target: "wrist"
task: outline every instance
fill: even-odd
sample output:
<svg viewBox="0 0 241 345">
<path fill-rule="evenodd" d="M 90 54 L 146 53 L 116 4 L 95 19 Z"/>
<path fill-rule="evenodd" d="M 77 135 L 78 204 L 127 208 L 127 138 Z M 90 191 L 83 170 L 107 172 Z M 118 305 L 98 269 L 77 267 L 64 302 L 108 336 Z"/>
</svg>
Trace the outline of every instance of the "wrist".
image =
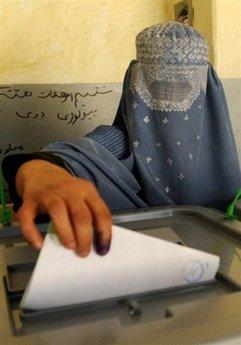
<svg viewBox="0 0 241 345">
<path fill-rule="evenodd" d="M 52 174 L 55 172 L 68 175 L 68 172 L 62 168 L 56 165 L 45 160 L 35 159 L 22 164 L 19 168 L 16 174 L 15 181 L 15 185 L 18 195 L 22 198 L 25 192 L 26 186 L 30 187 L 30 189 L 32 185 L 38 186 L 41 181 L 47 181 L 46 177 L 50 174 Z"/>
</svg>

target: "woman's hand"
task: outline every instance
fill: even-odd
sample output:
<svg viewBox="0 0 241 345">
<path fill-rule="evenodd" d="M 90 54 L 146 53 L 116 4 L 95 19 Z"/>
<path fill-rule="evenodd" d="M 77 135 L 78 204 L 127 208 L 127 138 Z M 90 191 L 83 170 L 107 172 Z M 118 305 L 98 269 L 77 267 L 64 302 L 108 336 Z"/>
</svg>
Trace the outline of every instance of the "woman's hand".
<svg viewBox="0 0 241 345">
<path fill-rule="evenodd" d="M 103 200 L 100 197 L 94 185 L 90 182 L 80 178 L 74 177 L 64 169 L 46 161 L 36 159 L 23 164 L 19 169 L 16 176 L 16 189 L 23 201 L 21 208 L 17 211 L 17 219 L 24 235 L 30 244 L 37 249 L 41 248 L 43 240 L 34 222 L 37 215 L 44 214 L 48 214 L 51 218 L 53 224 L 61 242 L 66 247 L 70 249 L 75 249 L 80 256 L 87 256 L 90 250 L 92 241 L 92 226 L 94 230 L 93 234 L 96 245 L 97 252 L 102 255 L 106 254 L 109 250 L 111 238 L 111 214 Z"/>
</svg>

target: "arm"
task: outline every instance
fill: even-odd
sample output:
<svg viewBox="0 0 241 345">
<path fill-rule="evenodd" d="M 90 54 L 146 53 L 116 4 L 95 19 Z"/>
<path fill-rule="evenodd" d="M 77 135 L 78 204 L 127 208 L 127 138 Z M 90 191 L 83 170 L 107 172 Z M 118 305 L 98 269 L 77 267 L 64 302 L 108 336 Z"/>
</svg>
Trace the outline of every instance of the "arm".
<svg viewBox="0 0 241 345">
<path fill-rule="evenodd" d="M 95 235 L 97 252 L 102 255 L 107 253 L 110 245 L 111 233 L 111 216 L 109 211 L 103 200 L 99 196 L 98 192 L 92 183 L 83 179 L 74 177 L 69 173 L 62 160 L 57 156 L 50 153 L 44 153 L 39 153 L 28 155 L 15 155 L 5 158 L 3 162 L 3 172 L 7 181 L 10 185 L 11 193 L 19 207 L 17 214 L 17 219 L 24 235 L 30 244 L 37 249 L 41 248 L 43 240 L 37 229 L 34 221 L 37 215 L 48 214 L 51 218 L 62 244 L 71 249 L 76 248 L 77 253 L 81 256 L 86 256 L 90 250 L 92 239 L 92 225 L 97 229 Z"/>
<path fill-rule="evenodd" d="M 46 147 L 46 151 L 25 155 L 15 155 L 6 157 L 3 163 L 3 170 L 10 189 L 10 194 L 14 202 L 15 210 L 18 209 L 17 217 L 25 236 L 34 247 L 38 248 L 42 247 L 42 239 L 34 223 L 36 216 L 47 213 L 51 218 L 62 242 L 65 246 L 71 248 L 77 247 L 79 254 L 84 256 L 89 253 L 91 242 L 91 231 L 92 223 L 97 230 L 96 237 L 97 251 L 101 254 L 105 254 L 109 248 L 111 236 L 111 216 L 108 208 L 91 181 L 95 182 L 88 173 L 88 167 L 85 167 L 84 174 L 77 174 L 82 170 L 74 171 L 73 166 L 77 166 L 72 156 L 77 148 L 66 143 L 66 148 L 55 151 L 58 145 L 52 144 Z M 115 119 L 112 126 L 100 126 L 85 136 L 102 146 L 118 159 L 124 159 L 129 155 L 128 136 L 126 132 L 122 114 L 123 100 L 123 95 Z M 70 158 L 72 165 L 68 164 Z M 78 142 L 73 144 L 78 147 Z"/>
<path fill-rule="evenodd" d="M 57 232 L 63 244 L 68 248 L 77 247 L 79 254 L 84 256 L 88 254 L 91 244 L 91 232 L 92 222 L 99 232 L 96 236 L 97 251 L 101 254 L 105 254 L 108 250 L 110 244 L 111 230 L 111 216 L 109 210 L 92 183 L 88 181 L 88 175 L 85 179 L 72 176 L 72 172 L 65 160 L 61 158 L 57 154 L 45 151 L 28 154 L 12 155 L 5 158 L 3 162 L 3 173 L 8 183 L 11 197 L 14 202 L 14 210 L 17 211 L 17 218 L 24 235 L 31 244 L 36 248 L 41 248 L 43 241 L 34 223 L 35 218 L 41 219 L 41 215 L 49 214 L 55 226 Z M 117 158 L 122 158 L 128 148 L 126 139 L 121 130 L 112 126 L 100 126 L 91 133 L 86 136 L 102 145 L 113 154 Z M 53 143 L 45 148 L 51 147 L 53 150 L 58 144 Z M 80 191 L 76 195 L 76 189 Z"/>
</svg>

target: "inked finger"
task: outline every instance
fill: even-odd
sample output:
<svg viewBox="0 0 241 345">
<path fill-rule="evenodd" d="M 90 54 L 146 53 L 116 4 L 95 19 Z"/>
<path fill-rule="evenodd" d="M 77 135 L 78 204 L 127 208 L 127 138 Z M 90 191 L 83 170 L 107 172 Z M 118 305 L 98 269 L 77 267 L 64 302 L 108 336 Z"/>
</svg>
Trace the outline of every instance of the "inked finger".
<svg viewBox="0 0 241 345">
<path fill-rule="evenodd" d="M 100 255 L 104 255 L 109 251 L 111 242 L 111 233 L 112 219 L 111 214 L 108 208 L 102 199 L 98 196 L 93 196 L 92 194 L 92 197 L 88 199 L 87 204 L 91 211 L 94 223 L 95 237 L 95 242 L 96 250 Z"/>
</svg>

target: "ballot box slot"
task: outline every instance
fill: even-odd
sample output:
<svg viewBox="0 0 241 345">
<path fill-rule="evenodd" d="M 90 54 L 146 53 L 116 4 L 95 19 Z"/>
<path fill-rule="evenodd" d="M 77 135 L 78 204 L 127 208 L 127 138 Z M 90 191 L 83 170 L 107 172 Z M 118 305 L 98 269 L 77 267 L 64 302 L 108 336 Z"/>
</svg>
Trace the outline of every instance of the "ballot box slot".
<svg viewBox="0 0 241 345">
<path fill-rule="evenodd" d="M 128 322 L 123 320 L 125 314 L 127 318 L 144 318 L 151 314 L 148 319 L 159 318 L 170 318 L 171 316 L 168 310 L 169 305 L 168 302 L 182 303 L 186 301 L 195 301 L 207 297 L 222 295 L 229 293 L 233 293 L 241 290 L 239 285 L 222 274 L 217 273 L 215 281 L 199 284 L 194 284 L 187 286 L 157 291 L 153 291 L 143 294 L 128 296 L 124 296 L 108 300 L 100 301 L 79 305 L 75 305 L 35 311 L 31 310 L 19 310 L 19 305 L 24 292 L 25 288 L 34 266 L 34 262 L 14 264 L 6 267 L 7 274 L 4 277 L 4 284 L 11 322 L 14 332 L 19 332 L 19 325 L 21 325 L 20 329 L 26 327 L 26 323 L 32 322 L 41 322 L 46 319 L 50 321 L 56 319 L 67 318 L 74 315 L 81 315 L 81 316 L 99 313 L 105 311 L 107 316 L 111 309 L 118 316 L 122 310 L 121 322 Z M 163 308 L 163 301 L 165 301 L 165 305 Z"/>
<path fill-rule="evenodd" d="M 193 284 L 189 286 L 162 290 L 158 291 L 153 291 L 148 293 L 129 296 L 124 296 L 108 300 L 99 301 L 77 305 L 68 306 L 34 311 L 35 310 L 19 310 L 19 305 L 24 291 L 21 290 L 13 292 L 8 290 L 7 280 L 5 275 L 4 283 L 8 304 L 9 312 L 13 330 L 16 334 L 31 322 L 43 322 L 44 320 L 53 321 L 57 319 L 67 318 L 78 315 L 84 317 L 93 314 L 101 314 L 103 319 L 103 312 L 108 320 L 109 312 L 115 313 L 116 317 L 120 317 L 120 322 L 125 323 L 129 323 L 131 318 L 138 319 L 138 317 L 151 321 L 162 318 L 172 317 L 168 312 L 169 303 L 183 303 L 191 301 L 196 301 L 207 296 L 214 296 L 237 291 L 238 287 L 224 281 L 219 281 L 219 275 L 215 281 L 199 284 Z"/>
<path fill-rule="evenodd" d="M 109 300 L 100 301 L 78 305 L 54 308 L 36 311 L 28 310 L 19 310 L 19 306 L 24 290 L 9 291 L 6 276 L 4 278 L 4 284 L 6 293 L 6 297 L 8 301 L 9 317 L 11 321 L 14 334 L 19 335 L 27 329 L 34 327 L 31 323 L 37 324 L 41 323 L 44 329 L 45 323 L 56 325 L 64 319 L 65 321 L 69 319 L 79 321 L 89 319 L 93 316 L 102 318 L 117 317 L 121 323 L 129 325 L 132 322 L 143 322 L 152 321 L 158 319 L 163 319 L 172 317 L 169 312 L 169 306 L 174 304 L 184 303 L 192 301 L 198 301 L 215 296 L 220 296 L 224 294 L 240 291 L 240 287 L 231 282 L 224 276 L 217 274 L 215 281 L 206 283 L 192 285 L 184 287 L 180 287 L 130 296 L 126 296 Z M 134 314 L 131 313 L 131 308 L 134 309 Z"/>
</svg>

